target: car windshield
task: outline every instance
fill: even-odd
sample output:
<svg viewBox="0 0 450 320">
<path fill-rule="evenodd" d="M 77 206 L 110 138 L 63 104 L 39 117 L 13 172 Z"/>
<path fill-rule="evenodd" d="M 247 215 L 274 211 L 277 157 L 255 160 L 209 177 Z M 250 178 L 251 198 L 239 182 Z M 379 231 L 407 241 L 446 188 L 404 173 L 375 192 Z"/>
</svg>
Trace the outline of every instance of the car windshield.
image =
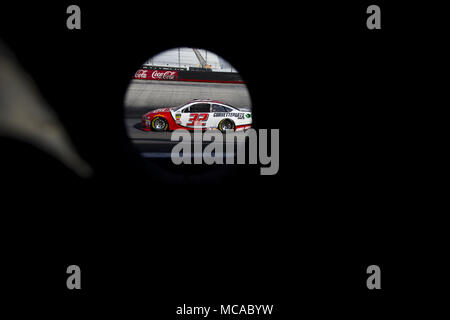
<svg viewBox="0 0 450 320">
<path fill-rule="evenodd" d="M 188 102 L 189 103 L 185 103 L 177 107 L 172 108 L 172 110 L 176 111 L 182 108 L 188 104 L 190 103 Z"/>
</svg>

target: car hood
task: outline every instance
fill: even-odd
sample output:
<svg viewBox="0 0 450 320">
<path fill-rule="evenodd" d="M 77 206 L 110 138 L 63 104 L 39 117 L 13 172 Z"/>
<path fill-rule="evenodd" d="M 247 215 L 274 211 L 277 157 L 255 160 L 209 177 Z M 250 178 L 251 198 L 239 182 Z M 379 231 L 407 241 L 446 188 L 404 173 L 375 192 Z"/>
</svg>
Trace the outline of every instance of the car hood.
<svg viewBox="0 0 450 320">
<path fill-rule="evenodd" d="M 153 110 L 152 110 L 148 112 L 145 114 L 143 115 L 145 116 L 149 116 L 153 114 L 166 112 L 170 112 L 170 109 L 172 108 L 161 108 Z"/>
</svg>

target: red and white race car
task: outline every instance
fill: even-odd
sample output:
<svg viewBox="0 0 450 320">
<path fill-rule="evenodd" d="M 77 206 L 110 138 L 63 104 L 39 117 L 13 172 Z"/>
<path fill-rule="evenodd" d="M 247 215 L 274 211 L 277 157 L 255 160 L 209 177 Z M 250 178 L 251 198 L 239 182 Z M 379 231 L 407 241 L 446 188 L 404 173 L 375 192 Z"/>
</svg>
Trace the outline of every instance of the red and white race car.
<svg viewBox="0 0 450 320">
<path fill-rule="evenodd" d="M 177 107 L 159 109 L 151 111 L 142 116 L 142 129 L 145 131 L 156 131 L 158 132 L 179 129 L 195 130 L 198 129 L 217 129 L 224 133 L 227 129 L 237 131 L 249 129 L 252 123 L 252 114 L 250 110 L 246 109 L 239 109 L 215 100 L 192 100 L 187 103 Z"/>
</svg>

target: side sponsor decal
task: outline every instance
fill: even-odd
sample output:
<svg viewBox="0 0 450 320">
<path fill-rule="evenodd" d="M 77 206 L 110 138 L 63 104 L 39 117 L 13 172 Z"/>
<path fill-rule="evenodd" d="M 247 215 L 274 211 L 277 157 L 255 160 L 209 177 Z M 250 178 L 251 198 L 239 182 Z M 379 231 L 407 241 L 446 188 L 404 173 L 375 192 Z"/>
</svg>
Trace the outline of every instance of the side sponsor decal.
<svg viewBox="0 0 450 320">
<path fill-rule="evenodd" d="M 217 112 L 213 114 L 213 117 L 237 117 L 239 119 L 244 119 L 244 113 L 231 113 L 221 112 Z"/>
<path fill-rule="evenodd" d="M 177 124 L 181 124 L 181 119 L 180 121 L 181 115 L 182 114 L 175 114 L 175 123 Z"/>
</svg>

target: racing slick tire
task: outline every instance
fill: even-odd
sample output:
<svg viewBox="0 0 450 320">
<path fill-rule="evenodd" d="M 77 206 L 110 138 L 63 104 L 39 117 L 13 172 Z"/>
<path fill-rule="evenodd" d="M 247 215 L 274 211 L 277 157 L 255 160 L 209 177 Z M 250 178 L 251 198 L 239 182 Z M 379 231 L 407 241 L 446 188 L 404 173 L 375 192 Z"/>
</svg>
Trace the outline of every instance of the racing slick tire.
<svg viewBox="0 0 450 320">
<path fill-rule="evenodd" d="M 155 117 L 151 122 L 151 128 L 153 131 L 160 132 L 167 131 L 169 127 L 167 120 L 162 117 Z"/>
<path fill-rule="evenodd" d="M 224 119 L 220 121 L 218 125 L 218 129 L 223 133 L 224 133 L 228 130 L 235 130 L 235 125 L 233 121 L 229 119 Z"/>
</svg>

